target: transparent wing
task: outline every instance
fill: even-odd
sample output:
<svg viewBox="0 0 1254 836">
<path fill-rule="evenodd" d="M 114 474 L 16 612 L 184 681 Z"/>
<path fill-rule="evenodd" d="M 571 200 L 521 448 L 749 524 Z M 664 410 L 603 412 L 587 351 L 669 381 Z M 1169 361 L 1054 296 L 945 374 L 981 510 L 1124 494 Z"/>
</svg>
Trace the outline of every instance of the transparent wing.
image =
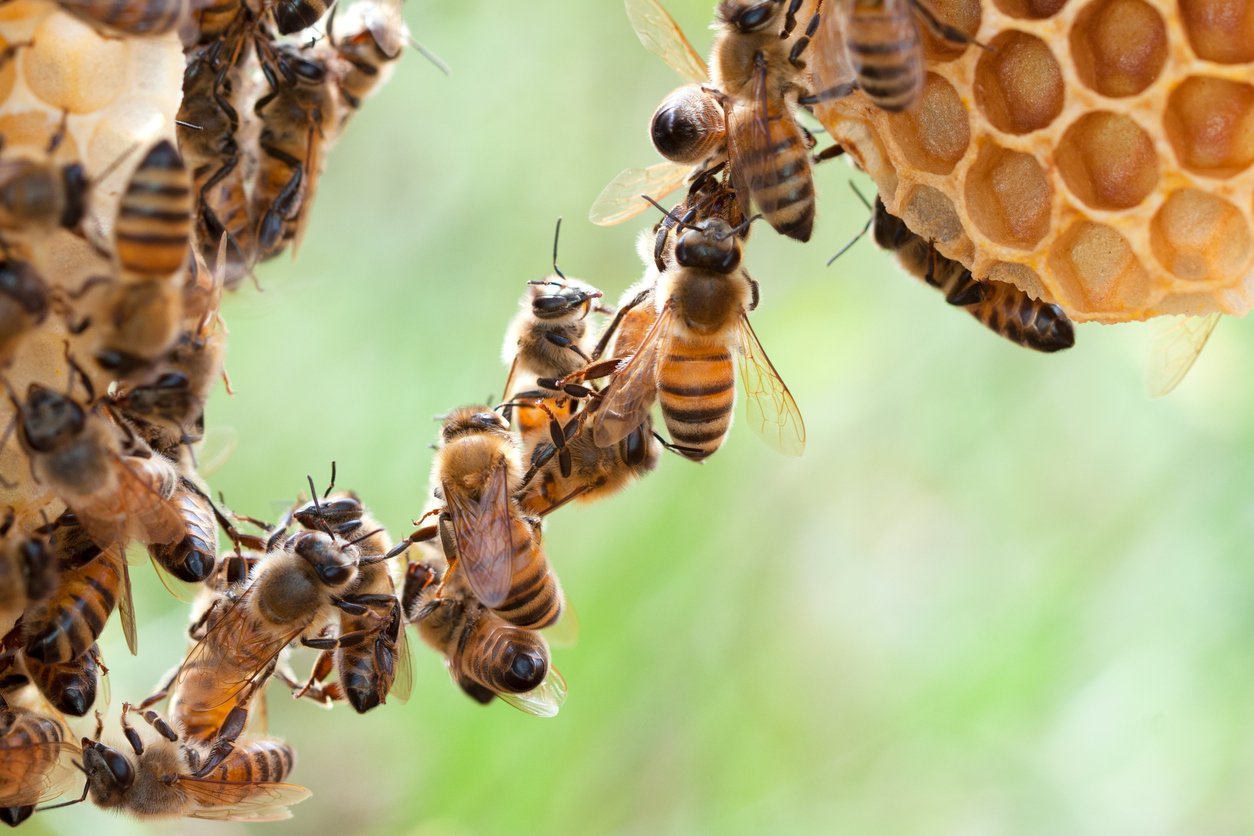
<svg viewBox="0 0 1254 836">
<path fill-rule="evenodd" d="M 19 747 L 0 745 L 0 806 L 9 807 L 33 805 L 55 798 L 66 791 L 77 772 L 68 764 L 69 756 L 79 751 L 78 747 L 66 741 L 27 742 Z"/>
<path fill-rule="evenodd" d="M 402 620 L 395 650 L 395 676 L 389 694 L 393 698 L 402 703 L 407 702 L 412 695 L 414 683 L 414 677 L 410 647 L 408 642 L 406 626 Z"/>
<path fill-rule="evenodd" d="M 1162 397 L 1168 394 L 1181 382 L 1193 365 L 1217 325 L 1221 315 L 1217 313 L 1201 317 L 1158 317 L 1150 322 L 1151 338 L 1149 357 L 1146 370 L 1146 388 L 1150 397 Z"/>
<path fill-rule="evenodd" d="M 631 168 L 623 170 L 598 195 L 589 211 L 589 220 L 596 225 L 605 226 L 616 225 L 640 214 L 651 206 L 640 196 L 646 194 L 659 201 L 683 184 L 689 174 L 689 167 L 668 161 L 664 161 L 645 168 Z"/>
<path fill-rule="evenodd" d="M 548 674 L 544 682 L 533 690 L 519 694 L 505 693 L 498 694 L 500 699 L 523 712 L 539 717 L 552 717 L 557 715 L 567 696 L 567 686 L 559 671 L 551 665 Z"/>
<path fill-rule="evenodd" d="M 627 15 L 642 45 L 687 80 L 698 83 L 707 83 L 709 76 L 707 65 L 693 47 L 669 13 L 655 0 L 625 0 Z"/>
<path fill-rule="evenodd" d="M 458 553 L 457 568 L 463 575 L 475 596 L 488 608 L 496 607 L 505 600 L 511 586 L 513 549 L 507 462 L 502 458 L 488 477 L 479 500 L 475 501 L 462 490 L 445 483 L 444 492 L 450 508 Z"/>
<path fill-rule="evenodd" d="M 109 549 L 110 556 L 117 561 L 120 567 L 121 581 L 117 599 L 117 610 L 128 649 L 133 657 L 137 654 L 138 641 L 136 623 L 128 563 L 120 547 L 114 546 Z M 106 555 L 102 554 L 98 559 L 103 559 Z"/>
<path fill-rule="evenodd" d="M 607 447 L 619 442 L 644 422 L 657 395 L 657 365 L 660 352 L 669 342 L 673 319 L 673 307 L 668 302 L 633 356 L 614 373 L 590 419 L 594 442 L 600 447 Z"/>
<path fill-rule="evenodd" d="M 576 611 L 568 599 L 566 600 L 560 618 L 556 624 L 544 629 L 544 635 L 550 646 L 560 648 L 569 648 L 576 645 L 580 629 L 579 619 Z"/>
<path fill-rule="evenodd" d="M 305 193 L 301 201 L 296 222 L 296 228 L 291 250 L 293 260 L 298 256 L 305 233 L 308 229 L 317 185 L 321 175 L 323 135 L 321 125 L 316 122 L 311 126 L 305 165 Z"/>
<path fill-rule="evenodd" d="M 176 786 L 191 799 L 204 806 L 188 815 L 195 818 L 238 821 L 272 821 L 291 817 L 287 807 L 308 799 L 312 793 L 306 788 L 298 785 L 275 782 L 230 782 L 180 776 Z"/>
<path fill-rule="evenodd" d="M 234 427 L 214 426 L 206 429 L 203 439 L 195 446 L 195 458 L 198 464 L 198 473 L 205 478 L 212 476 L 227 462 L 238 446 L 238 432 Z"/>
<path fill-rule="evenodd" d="M 740 378 L 745 397 L 747 421 L 757 434 L 772 448 L 786 455 L 798 456 L 804 451 L 806 434 L 803 420 L 798 406 L 759 342 L 746 316 L 742 311 L 738 330 Z"/>
</svg>

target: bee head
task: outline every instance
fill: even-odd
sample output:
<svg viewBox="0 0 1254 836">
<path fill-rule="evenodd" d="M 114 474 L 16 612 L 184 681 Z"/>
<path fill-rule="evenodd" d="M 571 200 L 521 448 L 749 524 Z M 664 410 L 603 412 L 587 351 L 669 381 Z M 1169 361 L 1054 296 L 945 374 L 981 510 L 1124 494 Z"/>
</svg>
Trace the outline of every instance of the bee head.
<svg viewBox="0 0 1254 836">
<path fill-rule="evenodd" d="M 72 398 L 36 383 L 31 382 L 22 411 L 22 435 L 31 449 L 41 453 L 53 450 L 61 443 L 82 433 L 86 424 L 86 414 L 83 408 Z"/>
<path fill-rule="evenodd" d="M 331 535 L 321 531 L 305 531 L 295 536 L 292 548 L 294 553 L 303 559 L 313 568 L 321 582 L 329 587 L 338 588 L 350 583 L 356 577 L 356 563 L 347 556 L 342 548 Z"/>
<path fill-rule="evenodd" d="M 83 767 L 93 800 L 98 805 L 108 807 L 120 804 L 122 797 L 134 783 L 135 777 L 134 768 L 131 763 L 121 752 L 89 738 L 82 738 Z"/>
<path fill-rule="evenodd" d="M 719 20 L 742 34 L 757 32 L 764 30 L 774 22 L 783 7 L 783 0 L 765 0 L 755 3 L 746 3 L 741 0 L 724 0 L 718 7 L 717 13 Z"/>
<path fill-rule="evenodd" d="M 462 434 L 490 432 L 502 432 L 508 434 L 509 430 L 508 422 L 499 414 L 486 405 L 477 405 L 454 410 L 445 418 L 442 429 L 442 438 L 445 445 Z"/>
<path fill-rule="evenodd" d="M 686 230 L 676 243 L 675 256 L 679 264 L 685 267 L 701 268 L 728 274 L 740 265 L 742 245 L 734 229 L 723 219 L 715 217 L 705 219 Z"/>
<path fill-rule="evenodd" d="M 593 300 L 603 296 L 600 291 L 570 281 L 546 280 L 530 283 L 530 302 L 532 314 L 539 320 L 556 320 L 577 313 L 579 318 L 585 317 L 591 308 Z"/>
<path fill-rule="evenodd" d="M 15 260 L 0 261 L 0 293 L 18 303 L 26 313 L 41 319 L 46 316 L 49 306 L 49 297 L 47 285 L 43 281 L 26 262 Z"/>
</svg>

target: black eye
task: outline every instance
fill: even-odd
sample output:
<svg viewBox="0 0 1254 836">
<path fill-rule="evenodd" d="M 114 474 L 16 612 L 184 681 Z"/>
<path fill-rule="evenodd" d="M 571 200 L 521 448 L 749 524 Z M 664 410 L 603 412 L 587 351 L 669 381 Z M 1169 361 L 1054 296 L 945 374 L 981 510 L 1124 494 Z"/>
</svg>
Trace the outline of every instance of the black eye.
<svg viewBox="0 0 1254 836">
<path fill-rule="evenodd" d="M 134 780 L 134 773 L 131 765 L 127 759 L 118 752 L 108 747 L 100 746 L 99 750 L 107 768 L 120 787 L 124 789 L 130 787 Z"/>
<path fill-rule="evenodd" d="M 735 23 L 736 27 L 742 31 L 754 31 L 767 23 L 774 13 L 774 0 L 770 2 L 762 3 L 747 9 L 737 17 Z"/>
<path fill-rule="evenodd" d="M 352 574 L 352 566 L 336 562 L 319 565 L 316 570 L 319 577 L 324 583 L 330 586 L 339 586 L 349 581 Z"/>
</svg>

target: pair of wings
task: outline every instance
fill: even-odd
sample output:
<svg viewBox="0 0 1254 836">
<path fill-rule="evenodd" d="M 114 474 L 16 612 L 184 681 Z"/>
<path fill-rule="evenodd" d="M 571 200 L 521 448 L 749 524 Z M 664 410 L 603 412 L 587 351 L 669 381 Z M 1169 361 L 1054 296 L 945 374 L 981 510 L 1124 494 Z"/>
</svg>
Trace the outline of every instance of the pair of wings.
<svg viewBox="0 0 1254 836">
<path fill-rule="evenodd" d="M 517 516 L 510 493 L 508 461 L 502 456 L 488 474 L 478 500 L 448 482 L 442 485 L 452 525 L 458 552 L 457 565 L 475 596 L 483 605 L 491 609 L 499 606 L 505 601 L 512 586 L 516 539 L 524 537 L 531 540 L 531 532 L 524 530 L 528 524 Z"/>
<path fill-rule="evenodd" d="M 307 788 L 297 785 L 278 782 L 235 782 L 180 776 L 176 782 L 178 789 L 199 806 L 187 816 L 194 818 L 223 821 L 254 822 L 276 821 L 291 818 L 290 806 L 310 798 L 311 793 Z"/>
<path fill-rule="evenodd" d="M 32 741 L 20 747 L 6 746 L 0 738 L 0 806 L 9 807 L 35 805 L 62 795 L 69 787 L 76 772 L 70 764 L 70 759 L 81 751 L 77 745 L 68 741 Z M 47 768 L 32 768 L 40 763 Z"/>
<path fill-rule="evenodd" d="M 535 689 L 522 693 L 501 693 L 496 695 L 503 701 L 517 709 L 533 716 L 548 718 L 557 715 L 567 696 L 567 684 L 558 670 L 550 664 L 546 679 Z"/>
<path fill-rule="evenodd" d="M 608 226 L 624 222 L 648 209 L 650 205 L 640 197 L 647 194 L 659 200 L 684 184 L 692 167 L 668 161 L 664 161 L 645 168 L 629 168 L 619 173 L 596 198 L 589 212 L 589 218 L 593 224 Z M 660 58 L 688 83 L 709 84 L 708 67 L 671 16 L 656 0 L 626 0 L 627 15 L 638 38 L 648 51 Z"/>
<path fill-rule="evenodd" d="M 800 455 L 804 450 L 806 434 L 800 410 L 759 342 L 746 314 L 741 310 L 736 325 L 735 347 L 739 356 L 739 379 L 745 395 L 747 419 L 754 431 L 772 448 L 786 455 Z M 674 305 L 669 301 L 636 352 L 613 376 L 590 420 L 595 444 L 605 447 L 617 443 L 645 421 L 657 394 L 658 365 L 663 351 L 670 345 L 676 321 Z"/>
</svg>

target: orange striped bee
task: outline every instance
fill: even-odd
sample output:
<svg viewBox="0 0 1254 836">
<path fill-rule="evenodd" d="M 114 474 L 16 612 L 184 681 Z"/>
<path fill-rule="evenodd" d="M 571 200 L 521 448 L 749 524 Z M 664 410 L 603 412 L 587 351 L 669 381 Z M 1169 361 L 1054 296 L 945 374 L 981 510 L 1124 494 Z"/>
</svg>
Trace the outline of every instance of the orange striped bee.
<svg viewBox="0 0 1254 836">
<path fill-rule="evenodd" d="M 524 712 L 543 717 L 555 716 L 567 696 L 566 682 L 551 664 L 548 644 L 538 632 L 510 624 L 479 602 L 462 581 L 453 578 L 447 585 L 441 582 L 444 567 L 437 563 L 417 562 L 408 566 L 404 596 L 405 607 L 424 641 L 444 656 L 450 674 L 467 695 L 485 705 L 497 697 Z"/>
<path fill-rule="evenodd" d="M 780 19 L 785 11 L 783 0 L 722 0 L 717 9 L 719 31 L 711 58 L 711 79 L 723 99 L 726 115 L 730 179 L 747 215 L 752 202 L 776 231 L 801 241 L 808 241 L 813 227 L 815 198 L 808 149 L 813 140 L 805 135 L 791 112 L 798 98 L 807 94 L 799 72 L 805 65 L 800 59 L 819 21 L 816 13 L 805 33 L 791 42 L 781 37 Z"/>
<path fill-rule="evenodd" d="M 78 749 L 65 739 L 67 731 L 58 721 L 20 707 L 10 707 L 0 696 L 0 820 L 11 826 L 17 826 L 29 817 L 37 804 L 62 793 L 69 771 L 62 758 Z"/>
<path fill-rule="evenodd" d="M 15 259 L 2 259 L 0 263 L 0 366 L 6 366 L 11 363 L 25 337 L 43 323 L 50 309 L 49 287 L 29 263 Z"/>
<path fill-rule="evenodd" d="M 237 744 L 213 769 L 205 770 L 204 749 L 193 743 L 182 742 L 172 728 L 153 711 L 135 711 L 158 733 L 146 742 L 126 721 L 126 714 L 136 710 L 123 706 L 122 727 L 133 752 L 126 753 L 89 738 L 83 739 L 82 768 L 86 775 L 86 792 L 99 808 L 117 810 L 142 819 L 180 817 L 251 822 L 282 820 L 291 817 L 288 807 L 311 796 L 306 788 L 284 782 L 295 766 L 295 753 L 291 746 L 275 739 L 255 738 Z"/>
<path fill-rule="evenodd" d="M 189 11 L 188 0 L 130 0 L 120 3 L 101 0 L 57 0 L 57 4 L 64 10 L 90 23 L 100 24 L 118 32 L 133 36 L 160 35 L 174 30 L 186 17 Z"/>
<path fill-rule="evenodd" d="M 128 567 L 123 553 L 115 546 L 102 549 L 88 535 L 74 515 L 67 513 L 37 531 L 37 536 L 45 537 L 49 551 L 55 556 L 59 567 L 56 585 L 48 595 L 31 603 L 23 618 L 24 653 L 27 658 L 46 664 L 66 663 L 81 657 L 94 645 L 113 611 L 117 609 L 128 646 L 133 654 L 138 646 Z"/>
<path fill-rule="evenodd" d="M 115 227 L 115 255 L 125 280 L 153 280 L 168 276 L 187 265 L 191 235 L 193 201 L 189 174 L 173 143 L 163 139 L 151 148 L 134 171 L 120 200 Z"/>
<path fill-rule="evenodd" d="M 660 274 L 653 295 L 657 318 L 634 352 L 614 372 L 588 419 L 597 446 L 611 446 L 621 441 L 643 424 L 655 399 L 659 401 L 676 452 L 698 462 L 718 450 L 730 427 L 735 385 L 732 354 L 739 353 L 741 381 L 751 427 L 774 449 L 793 456 L 803 451 L 806 431 L 797 405 L 760 345 L 746 315 L 758 305 L 757 285 L 741 265 L 742 245 L 736 229 L 718 216 L 684 225 L 685 229 L 673 245 L 673 264 Z"/>
<path fill-rule="evenodd" d="M 95 703 L 99 686 L 99 678 L 102 671 L 108 673 L 101 662 L 98 647 L 94 644 L 86 652 L 72 661 L 58 663 L 44 663 L 23 654 L 21 663 L 30 680 L 55 709 L 66 715 L 78 717 L 85 716 Z"/>
<path fill-rule="evenodd" d="M 518 490 L 521 474 L 520 451 L 505 419 L 485 405 L 454 409 L 445 419 L 433 469 L 436 496 L 445 502 L 436 526 L 449 566 L 447 578 L 457 571 L 477 599 L 507 621 L 519 627 L 538 629 L 557 623 L 565 603 L 560 586 L 543 550 L 539 518 L 525 517 L 513 497 Z M 413 542 L 431 538 L 435 533 L 420 529 L 388 554 L 393 557 Z"/>
<path fill-rule="evenodd" d="M 59 227 L 72 230 L 77 229 L 85 213 L 86 201 L 90 185 L 82 165 L 78 163 L 59 165 L 19 157 L 0 160 L 0 229 L 51 231 Z"/>
</svg>

